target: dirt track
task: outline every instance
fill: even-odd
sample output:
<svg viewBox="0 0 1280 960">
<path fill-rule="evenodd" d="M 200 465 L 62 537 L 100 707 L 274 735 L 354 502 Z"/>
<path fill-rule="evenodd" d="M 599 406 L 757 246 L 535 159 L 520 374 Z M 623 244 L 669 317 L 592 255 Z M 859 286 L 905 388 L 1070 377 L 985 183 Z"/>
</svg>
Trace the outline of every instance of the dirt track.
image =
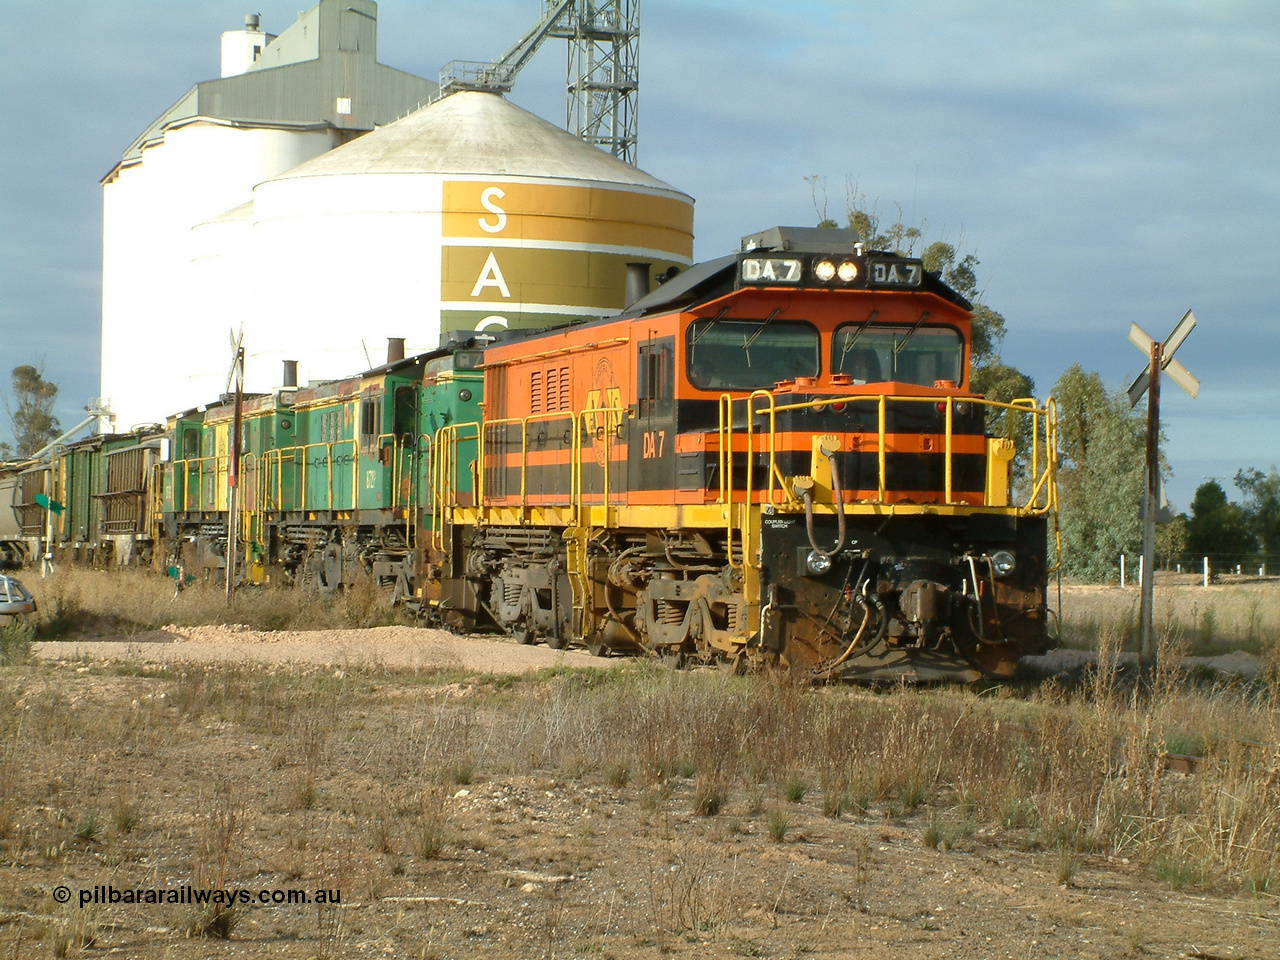
<svg viewBox="0 0 1280 960">
<path fill-rule="evenodd" d="M 400 669 L 456 669 L 479 673 L 523 674 L 554 666 L 577 667 L 603 666 L 609 663 L 579 649 L 556 651 L 544 645 L 523 646 L 497 637 L 461 637 L 439 630 L 398 626 L 377 628 L 312 631 L 258 631 L 239 625 L 214 625 L 195 627 L 172 627 L 120 638 L 39 642 L 33 650 L 41 660 L 64 661 L 82 659 L 157 663 L 234 661 L 271 664 L 295 663 L 339 667 L 358 664 Z M 1253 678 L 1259 671 L 1259 657 L 1239 652 L 1213 657 L 1186 658 L 1186 666 L 1202 666 L 1220 673 Z M 1027 664 L 1040 672 L 1074 671 L 1094 659 L 1091 652 L 1062 649 L 1041 657 L 1027 658 Z M 1135 656 L 1126 653 L 1124 660 L 1133 661 Z"/>
<path fill-rule="evenodd" d="M 598 666 L 607 663 L 582 651 L 556 651 L 544 645 L 525 646 L 491 637 L 460 637 L 438 630 L 403 627 L 299 632 L 251 630 L 236 624 L 193 627 L 171 627 L 119 639 L 42 642 L 34 645 L 35 655 L 44 660 L 104 659 L 158 663 L 242 661 L 256 663 L 292 663 L 342 667 L 357 664 L 403 669 L 456 669 L 489 673 L 527 673 L 554 666 Z"/>
</svg>

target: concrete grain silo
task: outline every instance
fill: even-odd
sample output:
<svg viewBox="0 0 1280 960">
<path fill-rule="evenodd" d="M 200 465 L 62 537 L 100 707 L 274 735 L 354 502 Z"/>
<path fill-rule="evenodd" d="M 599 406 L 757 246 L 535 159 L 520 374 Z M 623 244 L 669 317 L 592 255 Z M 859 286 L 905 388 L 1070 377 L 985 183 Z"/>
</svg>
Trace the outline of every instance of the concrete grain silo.
<svg viewBox="0 0 1280 960">
<path fill-rule="evenodd" d="M 384 362 L 388 338 L 404 338 L 409 352 L 421 352 L 479 331 L 539 327 L 616 313 L 624 304 L 628 263 L 648 263 L 652 278 L 691 262 L 693 202 L 687 195 L 492 93 L 460 92 L 431 103 L 436 84 L 377 63 L 377 6 L 370 0 L 322 0 L 277 38 L 263 32 L 255 18 L 223 37 L 223 78 L 198 84 L 147 129 L 104 180 L 102 394 L 117 411 L 117 428 L 163 420 L 169 413 L 210 403 L 223 391 L 231 356 L 228 333 L 243 328 L 248 391 L 265 391 L 279 385 L 282 360 L 297 360 L 302 381 L 344 377 Z"/>
<path fill-rule="evenodd" d="M 243 30 L 230 30 L 221 37 L 221 77 L 195 84 L 139 135 L 102 181 L 104 205 L 101 394 L 115 410 L 117 429 L 163 420 L 168 413 L 214 400 L 223 388 L 230 357 L 228 328 L 253 317 L 252 290 L 259 281 L 250 264 L 236 276 L 234 293 L 214 285 L 192 264 L 233 249 L 228 239 L 197 236 L 192 229 L 250 201 L 256 184 L 408 113 L 436 92 L 434 83 L 377 62 L 377 4 L 369 0 L 321 0 L 278 36 L 265 32 L 255 14 L 247 17 Z M 245 236 L 249 210 L 241 210 L 231 229 Z M 213 303 L 238 302 L 234 309 L 210 309 Z"/>
<path fill-rule="evenodd" d="M 261 183 L 253 193 L 252 263 L 262 280 L 256 296 L 258 311 L 245 343 L 268 380 L 279 368 L 276 359 L 299 358 L 303 378 L 334 378 L 380 362 L 387 337 L 405 337 L 410 352 L 435 348 L 450 337 L 462 338 L 483 330 L 543 327 L 576 318 L 606 316 L 622 308 L 628 262 L 649 263 L 653 277 L 691 262 L 693 203 L 688 196 L 492 93 L 460 92 Z"/>
</svg>

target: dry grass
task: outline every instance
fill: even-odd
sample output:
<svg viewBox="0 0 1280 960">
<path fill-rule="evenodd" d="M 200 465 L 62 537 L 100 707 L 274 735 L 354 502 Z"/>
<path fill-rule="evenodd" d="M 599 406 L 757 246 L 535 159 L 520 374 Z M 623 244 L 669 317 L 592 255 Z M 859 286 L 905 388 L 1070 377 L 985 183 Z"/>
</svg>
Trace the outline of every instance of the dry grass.
<svg viewBox="0 0 1280 960">
<path fill-rule="evenodd" d="M 1209 656 L 1236 650 L 1273 655 L 1280 636 L 1280 578 L 1233 580 L 1205 588 L 1189 575 L 1156 576 L 1154 622 L 1158 633 L 1175 636 L 1186 642 L 1189 654 Z M 1062 634 L 1066 645 L 1089 649 L 1098 635 L 1111 632 L 1121 640 L 1125 650 L 1137 650 L 1139 633 L 1140 592 L 1138 587 L 1063 585 Z M 1056 604 L 1056 590 L 1050 589 L 1051 602 Z"/>
<path fill-rule="evenodd" d="M 0 774 L 0 806 L 11 851 L 53 850 L 110 836 L 146 835 L 159 814 L 126 785 L 139 758 L 193 747 L 201 729 L 228 729 L 253 740 L 274 737 L 275 749 L 258 751 L 275 787 L 266 807 L 286 821 L 332 805 L 325 798 L 357 789 L 366 811 L 359 845 L 383 855 L 395 850 L 434 860 L 451 844 L 447 800 L 460 784 L 502 775 L 544 774 L 621 788 L 620 769 L 641 770 L 660 808 L 675 786 L 687 786 L 692 813 L 715 818 L 734 796 L 761 790 L 796 806 L 816 782 L 823 813 L 921 818 L 926 844 L 950 843 L 981 823 L 1019 835 L 1024 846 L 1138 857 L 1168 877 L 1194 876 L 1194 882 L 1269 888 L 1280 882 L 1279 712 L 1266 689 L 1235 686 L 1203 690 L 1166 675 L 1151 703 L 1121 688 L 1105 658 L 1088 685 L 1074 692 L 1052 687 L 1026 700 L 953 691 L 804 691 L 767 679 L 670 672 L 635 663 L 606 672 L 565 673 L 510 685 L 486 683 L 405 706 L 385 703 L 376 693 L 387 683 L 419 683 L 412 679 L 217 666 L 138 680 L 143 697 L 78 705 L 24 668 L 11 668 L 0 691 L 0 730 L 8 747 Z M 190 784 L 193 804 L 211 813 L 196 827 L 192 874 L 218 880 L 232 870 L 245 814 L 230 798 L 247 795 L 215 778 L 216 766 Z M 1157 756 L 1171 744 L 1195 744 L 1205 760 L 1194 778 L 1164 777 Z M 766 803 L 767 833 L 782 841 L 791 827 L 785 806 Z M 109 813 L 98 814 L 95 797 L 125 796 Z M 88 752 L 113 759 L 88 770 L 77 759 Z M 1242 746 L 1241 740 L 1273 745 L 1270 753 Z M 33 803 L 53 812 L 30 820 Z"/>
<path fill-rule="evenodd" d="M 178 593 L 174 582 L 147 570 L 123 569 L 109 571 L 62 567 L 46 580 L 30 575 L 25 580 L 38 602 L 38 612 L 29 622 L 37 639 L 47 640 L 100 635 L 118 636 L 158 629 L 167 625 L 192 626 L 219 623 L 236 623 L 262 630 L 303 630 L 378 626 L 407 622 L 401 611 L 392 607 L 389 592 L 381 590 L 371 578 L 361 578 L 338 594 L 321 594 L 310 588 L 270 587 L 243 587 L 236 591 L 229 606 L 223 586 L 212 582 L 195 582 Z M 7 634 L 0 634 L 0 663 L 7 659 Z"/>
<path fill-rule="evenodd" d="M 1077 687 L 1050 682 L 1034 690 L 809 689 L 779 676 L 737 677 L 715 672 L 676 672 L 645 662 L 626 662 L 607 670 L 549 671 L 523 679 L 351 668 L 340 672 L 223 664 L 177 670 L 20 664 L 0 667 L 0 861 L 50 886 L 63 876 L 106 875 L 150 883 L 159 863 L 165 882 L 268 886 L 289 882 L 366 891 L 377 901 L 393 890 L 443 889 L 441 878 L 489 847 L 520 851 L 519 870 L 536 877 L 581 877 L 604 843 L 628 844 L 634 873 L 593 910 L 595 943 L 625 935 L 666 950 L 745 922 L 731 893 L 740 884 L 736 845 L 758 841 L 782 857 L 816 828 L 857 832 L 848 849 L 859 886 L 842 901 L 861 910 L 872 859 L 869 831 L 900 830 L 932 854 L 992 845 L 1039 854 L 1045 879 L 1071 886 L 1102 857 L 1130 860 L 1167 888 L 1275 892 L 1280 885 L 1280 684 L 1196 684 L 1167 668 L 1144 695 L 1119 670 L 1120 630 L 1101 633 L 1097 666 Z M 573 932 L 572 910 L 554 881 L 537 880 L 528 901 L 542 918 L 529 950 L 542 953 Z M 48 914 L 61 917 L 23 935 L 45 937 L 51 951 L 74 952 L 101 935 L 93 912 Z M 242 937 L 246 913 L 208 912 L 149 919 L 154 926 L 199 937 Z M 307 955 L 342 955 L 344 913 L 316 913 Z M 566 835 L 544 840 L 538 809 L 571 788 L 578 800 Z M 784 880 L 780 888 L 753 895 L 774 925 L 800 884 Z M 1195 776 L 1169 775 L 1160 758 L 1165 751 L 1202 756 Z M 90 580 L 66 579 L 58 588 L 85 610 Z M 1161 663 L 1175 663 L 1176 644 L 1167 639 Z M 484 805 L 467 806 L 482 788 Z"/>
</svg>

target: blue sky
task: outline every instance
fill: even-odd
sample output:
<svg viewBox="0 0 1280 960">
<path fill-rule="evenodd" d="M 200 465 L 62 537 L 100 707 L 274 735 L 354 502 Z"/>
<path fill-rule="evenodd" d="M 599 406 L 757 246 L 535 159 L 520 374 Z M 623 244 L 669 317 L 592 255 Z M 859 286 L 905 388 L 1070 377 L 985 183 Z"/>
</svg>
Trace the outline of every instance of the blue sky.
<svg viewBox="0 0 1280 960">
<path fill-rule="evenodd" d="M 775 224 L 811 224 L 816 217 L 807 175 L 824 176 L 829 213 L 842 214 L 850 184 L 890 217 L 900 204 L 906 217 L 980 257 L 985 300 L 1008 319 L 1003 358 L 1033 375 L 1042 396 L 1073 361 L 1124 387 L 1144 364 L 1126 337 L 1131 320 L 1159 338 L 1191 307 L 1201 323 L 1177 354 L 1204 384 L 1196 402 L 1169 387 L 1163 405 L 1174 507 L 1184 509 L 1203 477 L 1231 478 L 1239 468 L 1279 464 L 1280 252 L 1280 3 L 1191 0 L 1156 2 L 942 2 L 938 0 L 738 0 L 718 2 L 643 0 L 639 165 L 696 198 L 696 254 L 701 260 L 731 251 L 741 236 Z M 0 147 L 0 370 L 36 360 L 63 390 L 58 413 L 68 426 L 98 386 L 102 178 L 137 134 L 194 83 L 218 75 L 218 36 L 259 11 L 269 32 L 282 32 L 305 4 L 292 1 L 53 0 L 39 5 L 1 0 L 0 74 L 10 116 Z M 450 59 L 492 59 L 540 14 L 539 0 L 381 0 L 381 62 L 431 78 Z M 526 69 L 510 99 L 553 121 L 562 122 L 564 53 L 553 40 Z"/>
</svg>

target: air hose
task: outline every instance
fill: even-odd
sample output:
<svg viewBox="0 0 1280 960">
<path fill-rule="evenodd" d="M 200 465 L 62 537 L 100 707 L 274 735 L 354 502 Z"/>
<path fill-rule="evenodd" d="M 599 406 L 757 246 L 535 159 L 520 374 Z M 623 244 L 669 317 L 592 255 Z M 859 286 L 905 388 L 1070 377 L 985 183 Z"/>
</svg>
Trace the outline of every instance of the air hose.
<svg viewBox="0 0 1280 960">
<path fill-rule="evenodd" d="M 834 557 L 844 546 L 846 538 L 846 520 L 843 493 L 840 481 L 839 471 L 832 452 L 823 449 L 823 453 L 827 456 L 831 470 L 831 482 L 833 501 L 837 514 L 837 543 L 831 550 L 824 550 L 817 545 L 814 524 L 812 488 L 807 486 L 802 492 L 805 509 L 806 530 L 811 547 L 818 555 L 828 558 Z"/>
</svg>

